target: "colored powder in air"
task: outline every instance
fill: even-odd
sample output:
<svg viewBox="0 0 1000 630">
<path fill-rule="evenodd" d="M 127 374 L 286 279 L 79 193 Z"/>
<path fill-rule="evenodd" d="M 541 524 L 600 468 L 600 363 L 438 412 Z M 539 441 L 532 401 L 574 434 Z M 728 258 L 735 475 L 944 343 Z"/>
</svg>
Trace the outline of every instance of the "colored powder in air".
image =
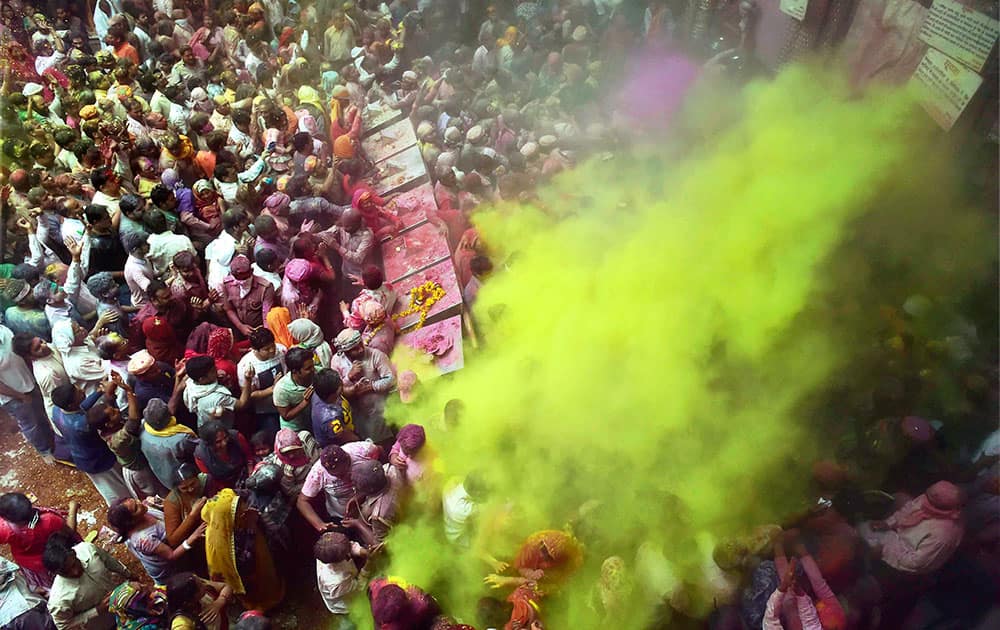
<svg viewBox="0 0 1000 630">
<path fill-rule="evenodd" d="M 520 541 L 536 530 L 570 528 L 585 546 L 583 568 L 541 602 L 547 628 L 642 628 L 655 614 L 670 627 L 665 598 L 686 615 L 701 617 L 734 594 L 712 555 L 738 563 L 744 551 L 768 546 L 767 532 L 754 529 L 804 507 L 810 466 L 819 455 L 830 456 L 841 420 L 827 402 L 833 388 L 861 370 L 879 324 L 878 306 L 918 292 L 939 299 L 954 296 L 995 262 L 992 228 L 956 193 L 950 159 L 935 129 L 905 91 L 884 90 L 851 96 L 840 80 L 812 67 L 797 66 L 726 99 L 724 115 L 712 86 L 699 86 L 667 136 L 609 160 L 585 163 L 542 189 L 538 207 L 505 205 L 485 211 L 475 217 L 498 270 L 483 287 L 474 311 L 484 345 L 454 377 L 433 382 L 419 404 L 389 408 L 395 422 L 424 422 L 437 457 L 435 472 L 446 488 L 472 472 L 489 486 L 468 548 L 445 542 L 438 497 L 424 487 L 390 537 L 382 570 L 432 591 L 448 612 L 474 625 L 481 596 L 505 598 L 510 590 L 492 591 L 483 584 L 486 553 L 510 563 Z M 602 563 L 611 555 L 622 558 L 615 589 L 598 587 Z M 461 399 L 465 409 L 456 427 L 441 430 L 441 409 L 449 399 Z"/>
</svg>

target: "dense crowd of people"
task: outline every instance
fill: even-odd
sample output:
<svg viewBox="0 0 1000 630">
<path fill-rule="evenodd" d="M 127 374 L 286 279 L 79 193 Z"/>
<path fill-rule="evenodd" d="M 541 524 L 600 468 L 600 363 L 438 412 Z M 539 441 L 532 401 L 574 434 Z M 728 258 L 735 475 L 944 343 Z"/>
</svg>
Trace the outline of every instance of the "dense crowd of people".
<svg viewBox="0 0 1000 630">
<path fill-rule="evenodd" d="M 481 203 L 533 200 L 536 187 L 591 153 L 607 151 L 619 142 L 614 114 L 600 87 L 623 71 L 628 54 L 640 43 L 674 36 L 676 5 L 655 1 L 648 6 L 591 1 L 496 3 L 395 0 L 391 2 L 98 0 L 92 17 L 60 5 L 51 20 L 26 2 L 4 1 L 0 18 L 4 61 L 0 171 L 3 177 L 4 264 L 0 266 L 0 405 L 46 462 L 69 463 L 88 476 L 108 505 L 107 524 L 149 575 L 140 577 L 77 532 L 75 504 L 67 512 L 35 506 L 25 491 L 0 495 L 0 542 L 10 545 L 13 562 L 3 561 L 3 628 L 218 628 L 261 629 L 285 598 L 289 562 L 312 544 L 317 586 L 330 614 L 344 628 L 357 597 L 368 598 L 377 629 L 462 628 L 425 590 L 379 573 L 379 558 L 392 526 L 405 516 L 408 496 L 430 467 L 424 427 L 386 422 L 386 401 L 413 386 L 413 373 L 398 373 L 390 358 L 399 332 L 393 313 L 408 302 L 385 279 L 377 244 L 402 230 L 392 197 L 375 191 L 383 172 L 361 147 L 367 121 L 395 110 L 412 122 L 437 201 L 425 213 L 448 241 L 465 304 L 470 306 L 494 266 L 469 217 Z M 945 458 L 935 424 L 887 405 L 880 446 L 901 482 L 880 506 L 886 518 L 868 517 L 873 500 L 851 466 L 821 461 L 814 472 L 821 499 L 810 512 L 716 548 L 708 581 L 716 627 L 837 629 L 878 627 L 910 613 L 908 597 L 960 556 L 996 583 L 1000 444 L 995 432 L 962 462 Z M 543 596 L 581 565 L 583 545 L 576 533 L 543 530 L 527 538 L 509 567 L 495 560 L 486 581 L 505 594 L 484 604 L 476 627 L 541 628 Z M 616 556 L 604 559 L 592 606 L 609 623 L 625 617 L 633 580 L 656 592 L 651 607 L 670 624 L 694 617 L 690 585 L 666 585 L 655 577 L 662 553 L 644 546 L 633 563 Z M 472 475 L 441 491 L 442 533 L 459 553 L 466 547 L 487 488 Z M 450 402 L 443 422 L 458 422 L 462 403 Z M 91 48 L 90 21 L 101 46 Z"/>
</svg>

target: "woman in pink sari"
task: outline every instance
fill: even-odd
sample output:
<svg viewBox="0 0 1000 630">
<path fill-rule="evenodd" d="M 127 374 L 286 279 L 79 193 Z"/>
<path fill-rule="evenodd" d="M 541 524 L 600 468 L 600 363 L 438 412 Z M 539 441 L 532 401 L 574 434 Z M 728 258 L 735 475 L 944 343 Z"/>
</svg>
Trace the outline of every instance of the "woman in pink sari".
<svg viewBox="0 0 1000 630">
<path fill-rule="evenodd" d="M 216 21 L 214 14 L 207 11 L 204 16 L 202 27 L 196 31 L 188 44 L 197 58 L 206 63 L 214 62 L 221 56 L 225 54 L 223 31 Z"/>
</svg>

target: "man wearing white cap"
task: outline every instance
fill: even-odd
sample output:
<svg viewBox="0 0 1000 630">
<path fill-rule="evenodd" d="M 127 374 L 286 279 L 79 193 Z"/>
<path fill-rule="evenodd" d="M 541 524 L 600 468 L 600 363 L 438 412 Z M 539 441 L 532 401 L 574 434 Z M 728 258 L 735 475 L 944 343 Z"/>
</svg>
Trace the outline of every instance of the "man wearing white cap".
<svg viewBox="0 0 1000 630">
<path fill-rule="evenodd" d="M 385 402 L 389 393 L 395 386 L 395 380 L 388 357 L 382 351 L 363 345 L 361 332 L 347 327 L 334 339 L 337 352 L 332 361 L 331 367 L 339 373 L 343 384 L 343 394 L 351 404 L 358 436 L 362 439 L 369 439 L 377 443 L 392 441 L 392 433 L 385 424 L 384 415 Z"/>
</svg>

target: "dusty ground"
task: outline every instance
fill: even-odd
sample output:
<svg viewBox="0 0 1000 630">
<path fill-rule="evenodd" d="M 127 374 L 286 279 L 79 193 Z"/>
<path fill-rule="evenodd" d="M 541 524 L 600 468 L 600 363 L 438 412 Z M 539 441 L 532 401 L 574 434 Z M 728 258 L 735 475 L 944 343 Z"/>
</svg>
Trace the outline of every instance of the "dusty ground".
<svg viewBox="0 0 1000 630">
<path fill-rule="evenodd" d="M 86 475 L 71 467 L 59 464 L 47 465 L 39 457 L 33 448 L 23 440 L 13 420 L 0 410 L 0 492 L 17 491 L 36 494 L 38 505 L 66 509 L 71 500 L 76 500 L 80 505 L 78 520 L 78 531 L 83 537 L 92 531 L 99 531 L 106 523 L 106 505 Z M 301 628 L 310 630 L 330 627 L 330 618 L 317 591 L 311 549 L 300 549 L 301 558 L 296 558 L 292 575 L 288 575 L 285 603 L 271 615 L 278 628 L 284 629 Z M 97 541 L 138 575 L 146 575 L 142 566 L 123 544 L 105 544 Z M 0 546 L 0 555 L 10 558 L 8 546 Z M 238 614 L 237 606 L 231 606 L 233 612 Z"/>
</svg>

